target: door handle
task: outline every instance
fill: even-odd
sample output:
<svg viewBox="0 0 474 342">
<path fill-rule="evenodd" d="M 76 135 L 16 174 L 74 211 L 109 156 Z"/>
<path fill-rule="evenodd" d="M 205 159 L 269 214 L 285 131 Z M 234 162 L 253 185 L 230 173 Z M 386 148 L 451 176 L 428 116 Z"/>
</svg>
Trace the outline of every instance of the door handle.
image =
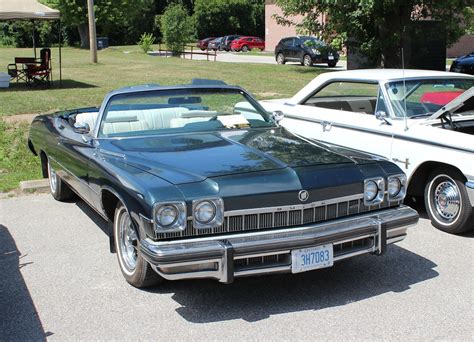
<svg viewBox="0 0 474 342">
<path fill-rule="evenodd" d="M 328 132 L 330 131 L 332 127 L 332 123 L 328 121 L 322 121 L 321 123 L 323 130 L 323 132 Z"/>
</svg>

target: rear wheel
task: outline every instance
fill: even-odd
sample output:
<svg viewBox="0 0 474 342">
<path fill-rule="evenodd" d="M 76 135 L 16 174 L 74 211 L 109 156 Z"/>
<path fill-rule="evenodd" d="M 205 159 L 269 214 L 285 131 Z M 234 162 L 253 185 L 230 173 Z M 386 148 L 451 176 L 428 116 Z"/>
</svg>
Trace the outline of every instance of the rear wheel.
<svg viewBox="0 0 474 342">
<path fill-rule="evenodd" d="M 243 45 L 241 49 L 242 52 L 248 52 L 249 49 L 247 45 Z"/>
<path fill-rule="evenodd" d="M 461 178 L 456 173 L 449 169 L 443 168 L 439 168 L 432 173 L 429 177 L 425 189 L 424 197 L 426 210 L 433 226 L 449 233 L 458 234 L 474 228 L 472 221 L 474 215 L 472 205 L 469 200 L 467 192 Z"/>
<path fill-rule="evenodd" d="M 331 67 L 335 67 L 337 63 L 338 62 L 331 61 L 333 62 L 328 62 L 328 66 Z"/>
<path fill-rule="evenodd" d="M 309 67 L 313 65 L 312 59 L 311 56 L 306 54 L 307 55 L 304 55 L 302 63 L 304 66 Z"/>
<path fill-rule="evenodd" d="M 141 255 L 139 248 L 139 239 L 131 218 L 123 203 L 118 202 L 115 212 L 113 226 L 115 248 L 120 268 L 124 277 L 129 284 L 138 288 L 151 286 L 159 283 L 162 279 L 151 267 L 148 263 Z"/>
<path fill-rule="evenodd" d="M 75 194 L 70 188 L 59 176 L 56 171 L 51 164 L 51 162 L 48 157 L 48 174 L 50 189 L 53 198 L 59 201 L 64 201 L 69 200 L 73 198 Z"/>
<path fill-rule="evenodd" d="M 286 63 L 285 56 L 284 57 L 283 53 L 278 53 L 276 58 L 277 64 L 278 64 L 282 65 Z"/>
</svg>

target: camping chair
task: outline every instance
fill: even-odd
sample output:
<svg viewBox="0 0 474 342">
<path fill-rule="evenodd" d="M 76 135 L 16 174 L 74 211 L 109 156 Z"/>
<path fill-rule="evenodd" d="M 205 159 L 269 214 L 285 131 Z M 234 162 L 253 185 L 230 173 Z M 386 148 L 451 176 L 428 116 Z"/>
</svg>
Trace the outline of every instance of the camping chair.
<svg viewBox="0 0 474 342">
<path fill-rule="evenodd" d="M 28 84 L 45 84 L 50 85 L 52 78 L 51 55 L 51 50 L 48 48 L 43 48 L 40 52 L 40 60 L 33 63 L 28 63 L 24 65 L 25 69 L 24 70 L 26 76 L 26 80 Z"/>
<path fill-rule="evenodd" d="M 17 82 L 21 80 L 26 82 L 27 81 L 26 76 L 24 69 L 24 64 L 36 63 L 37 61 L 35 58 L 31 57 L 15 57 L 15 62 L 11 64 L 8 64 L 7 68 L 9 76 Z"/>
</svg>

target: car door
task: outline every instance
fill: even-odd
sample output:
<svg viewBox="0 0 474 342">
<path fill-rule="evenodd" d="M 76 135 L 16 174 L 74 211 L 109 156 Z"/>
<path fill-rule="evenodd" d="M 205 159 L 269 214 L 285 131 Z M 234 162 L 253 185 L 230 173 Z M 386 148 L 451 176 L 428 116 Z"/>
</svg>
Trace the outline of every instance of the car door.
<svg viewBox="0 0 474 342">
<path fill-rule="evenodd" d="M 292 109 L 293 115 L 289 114 L 288 118 L 293 120 L 288 123 L 288 128 L 302 135 L 314 137 L 323 141 L 356 149 L 384 156 L 390 158 L 393 136 L 393 126 L 390 119 L 382 120 L 376 118 L 375 111 L 387 112 L 383 96 L 377 83 L 352 82 L 348 81 L 334 81 L 325 85 L 311 96 Z M 296 117 L 300 122 L 294 121 Z"/>
<path fill-rule="evenodd" d="M 92 194 L 88 182 L 88 167 L 89 161 L 94 153 L 95 147 L 90 143 L 90 139 L 86 139 L 84 134 L 77 133 L 69 123 L 64 122 L 57 138 L 57 154 L 56 159 L 62 172 L 61 177 L 77 191 L 82 198 L 92 204 Z"/>
</svg>

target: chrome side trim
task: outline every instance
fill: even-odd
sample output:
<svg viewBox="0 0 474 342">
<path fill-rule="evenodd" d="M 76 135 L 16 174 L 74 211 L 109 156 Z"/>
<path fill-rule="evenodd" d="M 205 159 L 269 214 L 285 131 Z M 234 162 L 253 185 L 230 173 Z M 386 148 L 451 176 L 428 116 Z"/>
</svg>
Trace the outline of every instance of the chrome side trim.
<svg viewBox="0 0 474 342">
<path fill-rule="evenodd" d="M 474 180 L 468 180 L 465 184 L 467 193 L 468 195 L 469 200 L 472 206 L 474 207 Z"/>
<path fill-rule="evenodd" d="M 347 124 L 331 122 L 333 127 L 335 127 L 367 133 L 381 136 L 390 137 L 401 140 L 408 141 L 421 144 L 430 145 L 463 152 L 473 153 L 474 149 L 456 147 L 445 144 L 421 139 L 402 135 L 401 134 L 389 133 L 372 129 Z M 322 121 L 317 119 L 302 117 L 295 115 L 289 114 L 285 114 L 285 118 L 321 124 Z M 325 141 L 324 139 L 320 139 L 324 142 L 331 143 L 330 141 Z"/>
</svg>

